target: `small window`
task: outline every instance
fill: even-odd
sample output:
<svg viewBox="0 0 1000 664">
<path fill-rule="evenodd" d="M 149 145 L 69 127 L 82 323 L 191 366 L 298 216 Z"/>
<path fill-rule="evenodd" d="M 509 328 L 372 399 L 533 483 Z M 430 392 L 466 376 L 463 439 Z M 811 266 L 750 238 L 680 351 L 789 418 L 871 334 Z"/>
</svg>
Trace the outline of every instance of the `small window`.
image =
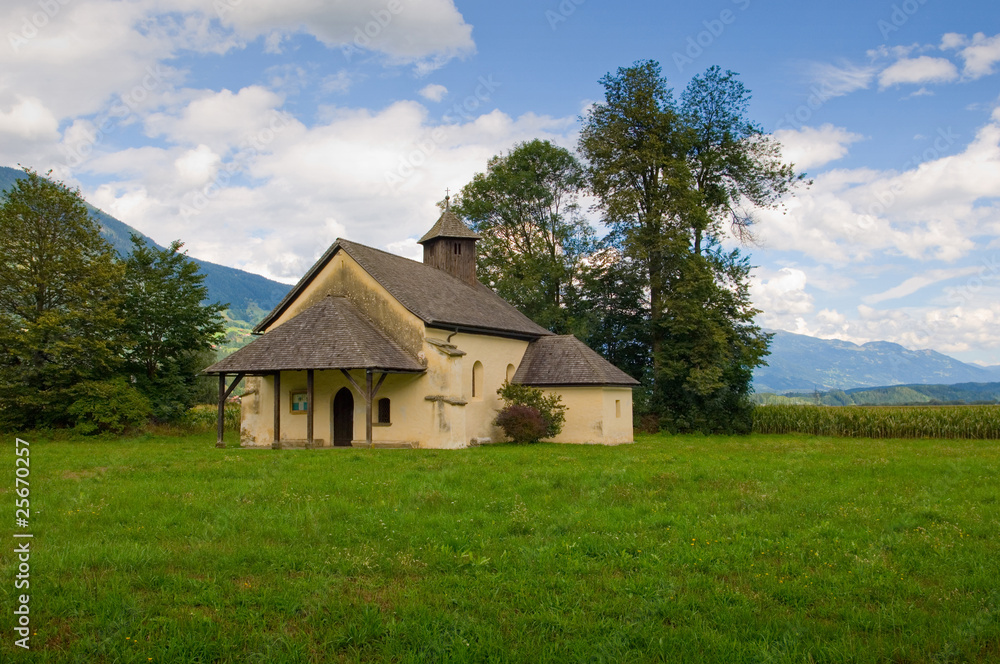
<svg viewBox="0 0 1000 664">
<path fill-rule="evenodd" d="M 459 255 L 461 255 L 461 244 L 456 242 L 453 246 L 453 250 L 454 254 Z"/>
<path fill-rule="evenodd" d="M 391 420 L 390 415 L 391 415 L 390 406 L 390 399 L 386 398 L 382 398 L 378 400 L 378 424 L 389 424 Z"/>
<path fill-rule="evenodd" d="M 619 418 L 621 417 L 621 401 L 616 399 L 615 403 L 616 417 Z"/>
<path fill-rule="evenodd" d="M 506 379 L 508 383 L 511 383 L 516 372 L 516 367 L 512 364 L 508 364 L 506 371 Z"/>
<path fill-rule="evenodd" d="M 483 399 L 484 383 L 484 369 L 483 365 L 480 361 L 476 361 L 473 366 L 472 397 L 475 399 Z"/>
</svg>

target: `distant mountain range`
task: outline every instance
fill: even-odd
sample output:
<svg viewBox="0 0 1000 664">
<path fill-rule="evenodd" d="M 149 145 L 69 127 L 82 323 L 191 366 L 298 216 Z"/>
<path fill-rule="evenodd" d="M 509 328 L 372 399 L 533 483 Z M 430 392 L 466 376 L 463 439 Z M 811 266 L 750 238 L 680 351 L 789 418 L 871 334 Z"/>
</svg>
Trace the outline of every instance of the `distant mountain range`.
<svg viewBox="0 0 1000 664">
<path fill-rule="evenodd" d="M 1000 366 L 984 367 L 965 363 L 932 350 L 909 350 L 895 343 L 880 341 L 860 345 L 840 340 L 825 340 L 778 330 L 771 343 L 771 355 L 766 358 L 768 366 L 758 368 L 754 373 L 754 388 L 757 393 L 820 392 L 903 385 L 953 385 L 957 383 L 987 383 L 1000 381 Z"/>
<path fill-rule="evenodd" d="M 906 385 L 831 391 L 802 393 L 788 392 L 783 395 L 768 393 L 757 393 L 753 395 L 756 403 L 765 405 L 778 404 L 801 404 L 830 406 L 903 405 L 988 404 L 994 404 L 1000 401 L 1000 381 L 989 383 L 963 383 L 948 385 Z"/>
<path fill-rule="evenodd" d="M 241 270 L 220 265 L 191 257 L 205 276 L 204 283 L 208 290 L 208 301 L 229 303 L 228 315 L 232 319 L 255 324 L 280 301 L 289 290 L 290 286 Z M 88 204 L 91 216 L 101 227 L 101 234 L 115 249 L 120 255 L 128 255 L 132 246 L 130 239 L 132 233 L 139 235 L 148 245 L 162 249 L 160 245 L 121 221 Z M 24 177 L 23 171 L 7 167 L 0 167 L 0 192 L 6 192 L 19 178 Z"/>
</svg>

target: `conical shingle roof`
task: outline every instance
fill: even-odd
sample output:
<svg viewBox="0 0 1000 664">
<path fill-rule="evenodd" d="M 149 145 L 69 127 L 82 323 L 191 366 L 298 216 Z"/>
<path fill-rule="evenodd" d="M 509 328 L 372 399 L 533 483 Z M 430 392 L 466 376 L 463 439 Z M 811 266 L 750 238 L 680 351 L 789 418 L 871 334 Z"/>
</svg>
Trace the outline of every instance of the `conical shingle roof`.
<svg viewBox="0 0 1000 664">
<path fill-rule="evenodd" d="M 573 335 L 552 335 L 538 338 L 530 343 L 512 380 L 513 383 L 534 386 L 574 386 L 579 385 L 636 386 L 640 383 L 613 365 Z"/>
<path fill-rule="evenodd" d="M 422 244 L 436 238 L 449 238 L 482 239 L 481 236 L 469 229 L 462 220 L 450 211 L 450 205 L 446 204 L 445 210 L 433 226 L 418 242 Z"/>
</svg>

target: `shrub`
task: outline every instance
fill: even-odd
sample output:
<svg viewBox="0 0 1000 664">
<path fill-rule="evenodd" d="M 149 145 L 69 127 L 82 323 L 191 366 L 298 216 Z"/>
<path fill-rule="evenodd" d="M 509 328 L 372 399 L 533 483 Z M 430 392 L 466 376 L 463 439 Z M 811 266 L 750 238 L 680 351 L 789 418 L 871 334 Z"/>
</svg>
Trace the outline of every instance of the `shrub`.
<svg viewBox="0 0 1000 664">
<path fill-rule="evenodd" d="M 539 388 L 506 382 L 496 392 L 505 403 L 505 409 L 515 405 L 526 406 L 536 410 L 540 415 L 545 424 L 545 430 L 542 437 L 550 438 L 559 434 L 562 430 L 565 419 L 566 406 L 561 403 L 561 396 L 553 394 L 545 395 Z"/>
<path fill-rule="evenodd" d="M 495 422 L 514 443 L 520 444 L 537 442 L 548 432 L 548 426 L 539 410 L 530 406 L 518 404 L 514 404 L 505 407 L 498 413 Z"/>
<path fill-rule="evenodd" d="M 200 429 L 212 430 L 216 428 L 218 415 L 217 406 L 213 405 L 200 405 L 188 409 L 181 423 Z M 239 432 L 241 423 L 241 406 L 239 402 L 229 402 L 225 405 L 224 416 L 224 431 Z"/>
<path fill-rule="evenodd" d="M 148 399 L 131 386 L 123 377 L 102 381 L 83 381 L 70 390 L 73 401 L 67 412 L 72 417 L 77 431 L 86 435 L 101 433 L 122 433 L 126 428 L 139 426 L 145 424 L 151 415 L 152 410 Z"/>
</svg>

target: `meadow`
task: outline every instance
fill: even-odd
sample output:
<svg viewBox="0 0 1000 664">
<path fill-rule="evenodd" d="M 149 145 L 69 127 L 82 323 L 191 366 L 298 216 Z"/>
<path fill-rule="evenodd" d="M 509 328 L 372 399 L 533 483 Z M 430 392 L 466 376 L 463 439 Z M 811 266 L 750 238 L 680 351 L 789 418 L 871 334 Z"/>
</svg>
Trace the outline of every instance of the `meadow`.
<svg viewBox="0 0 1000 664">
<path fill-rule="evenodd" d="M 1000 661 L 1000 508 L 997 485 L 1000 451 L 997 440 L 857 439 L 795 435 L 724 437 L 648 435 L 625 447 L 493 445 L 459 451 L 397 450 L 216 450 L 212 433 L 106 439 L 31 437 L 31 652 L 14 647 L 15 560 L 13 436 L 3 442 L 5 523 L 0 561 L 0 661 L 9 662 L 981 662 Z"/>
</svg>

